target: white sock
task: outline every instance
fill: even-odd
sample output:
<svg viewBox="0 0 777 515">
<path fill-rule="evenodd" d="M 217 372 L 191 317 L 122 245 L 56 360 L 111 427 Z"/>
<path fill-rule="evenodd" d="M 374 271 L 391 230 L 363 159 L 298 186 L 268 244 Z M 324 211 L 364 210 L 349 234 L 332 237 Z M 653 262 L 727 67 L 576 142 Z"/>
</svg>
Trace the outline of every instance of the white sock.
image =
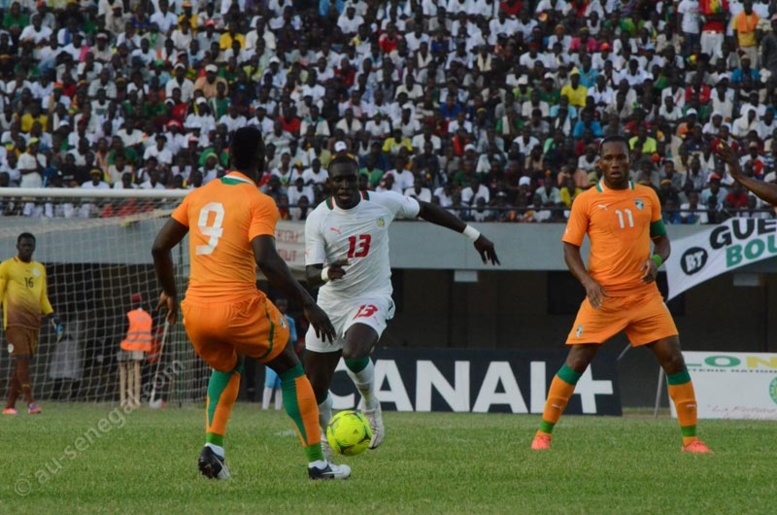
<svg viewBox="0 0 777 515">
<path fill-rule="evenodd" d="M 370 358 L 368 365 L 359 372 L 355 373 L 346 367 L 346 371 L 359 391 L 363 399 L 364 403 L 365 409 L 371 410 L 376 408 L 379 403 L 375 394 L 374 375 L 374 365 L 372 360 Z"/>
<path fill-rule="evenodd" d="M 322 403 L 318 405 L 319 411 L 319 420 L 320 426 L 325 433 L 328 424 L 332 417 L 332 411 L 333 401 L 331 395 L 327 392 L 327 397 Z"/>
<path fill-rule="evenodd" d="M 316 460 L 318 461 L 309 462 L 308 468 L 312 468 L 323 469 L 328 465 L 327 461 L 323 460 Z"/>
<path fill-rule="evenodd" d="M 270 403 L 272 397 L 273 389 L 272 387 L 267 387 L 265 386 L 263 391 L 262 404 L 262 409 L 265 410 L 269 409 Z"/>
<path fill-rule="evenodd" d="M 275 391 L 275 401 L 274 405 L 276 410 L 280 410 L 282 407 L 282 391 L 283 390 L 279 389 Z"/>
<path fill-rule="evenodd" d="M 225 455 L 225 452 L 223 447 L 210 443 L 206 443 L 205 446 L 211 448 L 212 451 L 219 457 L 223 459 Z"/>
</svg>

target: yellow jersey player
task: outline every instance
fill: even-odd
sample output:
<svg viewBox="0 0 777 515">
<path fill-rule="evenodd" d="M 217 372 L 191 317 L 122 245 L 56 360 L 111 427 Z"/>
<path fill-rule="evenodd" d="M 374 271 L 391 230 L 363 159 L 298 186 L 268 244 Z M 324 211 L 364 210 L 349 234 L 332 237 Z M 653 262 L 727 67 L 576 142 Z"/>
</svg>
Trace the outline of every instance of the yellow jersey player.
<svg viewBox="0 0 777 515">
<path fill-rule="evenodd" d="M 550 449 L 552 431 L 573 393 L 577 382 L 591 362 L 601 345 L 621 331 L 625 332 L 633 346 L 645 346 L 652 351 L 667 374 L 669 394 L 676 407 L 682 434 L 684 452 L 707 453 L 712 452 L 696 435 L 697 418 L 695 392 L 680 349 L 678 331 L 655 283 L 658 269 L 670 256 L 670 243 L 663 224 L 659 199 L 653 189 L 629 181 L 630 160 L 628 141 L 619 135 L 603 139 L 600 148 L 600 164 L 604 177 L 596 186 L 578 196 L 573 204 L 563 239 L 565 262 L 572 273 L 586 289 L 586 295 L 567 340 L 570 350 L 566 361 L 551 383 L 541 425 L 532 443 L 533 450 Z M 588 269 L 581 258 L 580 248 L 587 233 L 591 245 Z"/>
<path fill-rule="evenodd" d="M 15 405 L 20 393 L 27 404 L 29 414 L 41 414 L 41 409 L 34 402 L 30 372 L 30 363 L 37 350 L 41 319 L 42 315 L 49 317 L 57 327 L 57 337 L 62 333 L 63 328 L 48 299 L 45 266 L 32 260 L 36 245 L 35 236 L 29 233 L 21 233 L 17 239 L 17 256 L 0 263 L 0 297 L 3 309 L 3 323 L 9 354 L 15 361 L 14 373 L 11 379 L 6 407 L 3 411 L 3 415 L 18 415 Z"/>
</svg>

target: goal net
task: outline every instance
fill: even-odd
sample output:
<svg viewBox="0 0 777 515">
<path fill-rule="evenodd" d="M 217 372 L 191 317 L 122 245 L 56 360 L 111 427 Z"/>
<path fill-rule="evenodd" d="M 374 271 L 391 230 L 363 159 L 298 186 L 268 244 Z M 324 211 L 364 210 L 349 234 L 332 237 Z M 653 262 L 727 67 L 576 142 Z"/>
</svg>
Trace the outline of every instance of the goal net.
<svg viewBox="0 0 777 515">
<path fill-rule="evenodd" d="M 48 296 L 65 329 L 62 340 L 57 344 L 54 328 L 44 319 L 41 328 L 37 355 L 31 365 L 36 399 L 45 400 L 119 402 L 118 350 L 127 328 L 127 312 L 134 308 L 130 297 L 140 293 L 144 307 L 154 318 L 155 346 L 141 363 L 143 391 L 147 396 L 157 369 L 157 395 L 170 404 L 205 399 L 209 369 L 194 353 L 181 324 L 169 329 L 161 357 L 158 351 L 164 325 L 163 315 L 156 312 L 159 289 L 154 273 L 150 250 L 153 239 L 173 209 L 186 194 L 187 190 L 104 190 L 62 189 L 28 190 L 0 188 L 0 261 L 16 256 L 16 239 L 21 232 L 31 232 L 38 241 L 33 259 L 45 265 L 48 279 Z M 173 254 L 179 291 L 184 293 L 188 269 L 188 247 L 185 239 Z M 0 364 L 0 391 L 7 395 L 12 368 L 3 331 Z"/>
</svg>

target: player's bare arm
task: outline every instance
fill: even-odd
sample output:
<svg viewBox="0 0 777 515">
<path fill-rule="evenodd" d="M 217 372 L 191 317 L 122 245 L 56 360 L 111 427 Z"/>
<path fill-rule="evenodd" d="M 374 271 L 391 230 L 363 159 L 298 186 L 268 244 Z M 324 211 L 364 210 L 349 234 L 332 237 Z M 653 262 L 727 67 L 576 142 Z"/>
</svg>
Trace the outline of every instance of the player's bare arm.
<svg viewBox="0 0 777 515">
<path fill-rule="evenodd" d="M 766 202 L 777 207 L 777 186 L 744 175 L 738 158 L 735 152 L 725 143 L 721 142 L 716 147 L 714 151 L 720 159 L 721 159 L 728 165 L 730 173 L 734 179 L 747 189 Z"/>
<path fill-rule="evenodd" d="M 660 263 L 665 263 L 669 257 L 671 252 L 671 246 L 669 238 L 666 236 L 658 236 L 653 238 L 654 248 L 652 256 L 658 256 L 660 259 Z M 659 266 L 659 261 L 651 257 L 644 262 L 642 269 L 643 274 L 642 281 L 645 283 L 650 283 L 656 280 Z"/>
<path fill-rule="evenodd" d="M 286 264 L 277 252 L 274 237 L 267 235 L 255 237 L 251 242 L 257 265 L 273 287 L 278 288 L 288 297 L 296 300 L 301 303 L 306 318 L 314 328 L 318 337 L 331 342 L 335 340 L 336 334 L 334 327 L 326 314 L 316 303 L 312 297 L 292 275 Z"/>
<path fill-rule="evenodd" d="M 176 323 L 178 314 L 178 302 L 171 250 L 180 243 L 188 232 L 188 228 L 171 217 L 158 233 L 152 246 L 152 251 L 155 273 L 162 287 L 162 292 L 157 309 L 167 308 L 166 321 L 172 325 Z"/>
<path fill-rule="evenodd" d="M 601 306 L 602 300 L 607 294 L 603 287 L 590 276 L 582 259 L 579 246 L 564 242 L 564 258 L 568 268 L 575 278 L 582 284 L 586 291 L 587 298 L 592 306 L 597 309 Z"/>
<path fill-rule="evenodd" d="M 328 265 L 325 270 L 323 264 L 315 264 L 306 266 L 306 277 L 308 284 L 311 288 L 316 288 L 331 280 L 338 280 L 343 278 L 346 274 L 344 267 L 350 264 L 348 259 L 340 259 Z"/>
<path fill-rule="evenodd" d="M 484 264 L 490 263 L 496 265 L 500 264 L 493 242 L 466 224 L 457 217 L 436 205 L 422 201 L 418 201 L 420 206 L 419 217 L 436 225 L 444 227 L 471 237 L 475 236 L 473 243 L 475 248 L 479 253 Z"/>
</svg>

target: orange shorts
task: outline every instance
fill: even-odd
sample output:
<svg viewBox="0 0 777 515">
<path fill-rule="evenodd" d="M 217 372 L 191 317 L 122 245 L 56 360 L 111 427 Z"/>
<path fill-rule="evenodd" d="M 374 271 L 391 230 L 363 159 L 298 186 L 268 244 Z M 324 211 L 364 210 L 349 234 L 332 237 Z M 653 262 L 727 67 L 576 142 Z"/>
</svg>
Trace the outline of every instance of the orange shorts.
<svg viewBox="0 0 777 515">
<path fill-rule="evenodd" d="M 213 369 L 224 372 L 228 372 L 234 369 L 238 354 L 255 358 L 263 364 L 277 357 L 284 349 L 289 339 L 289 327 L 284 315 L 258 290 L 255 295 L 232 302 L 202 302 L 198 300 L 184 300 L 181 305 L 184 325 L 188 336 L 197 353 Z"/>
<path fill-rule="evenodd" d="M 644 345 L 667 337 L 679 335 L 672 317 L 658 290 L 644 294 L 624 297 L 605 297 L 599 309 L 594 309 L 586 298 L 582 303 L 571 331 L 566 342 L 568 345 L 594 343 L 601 344 L 622 331 L 626 332 L 627 337 L 633 346 Z"/>
</svg>

